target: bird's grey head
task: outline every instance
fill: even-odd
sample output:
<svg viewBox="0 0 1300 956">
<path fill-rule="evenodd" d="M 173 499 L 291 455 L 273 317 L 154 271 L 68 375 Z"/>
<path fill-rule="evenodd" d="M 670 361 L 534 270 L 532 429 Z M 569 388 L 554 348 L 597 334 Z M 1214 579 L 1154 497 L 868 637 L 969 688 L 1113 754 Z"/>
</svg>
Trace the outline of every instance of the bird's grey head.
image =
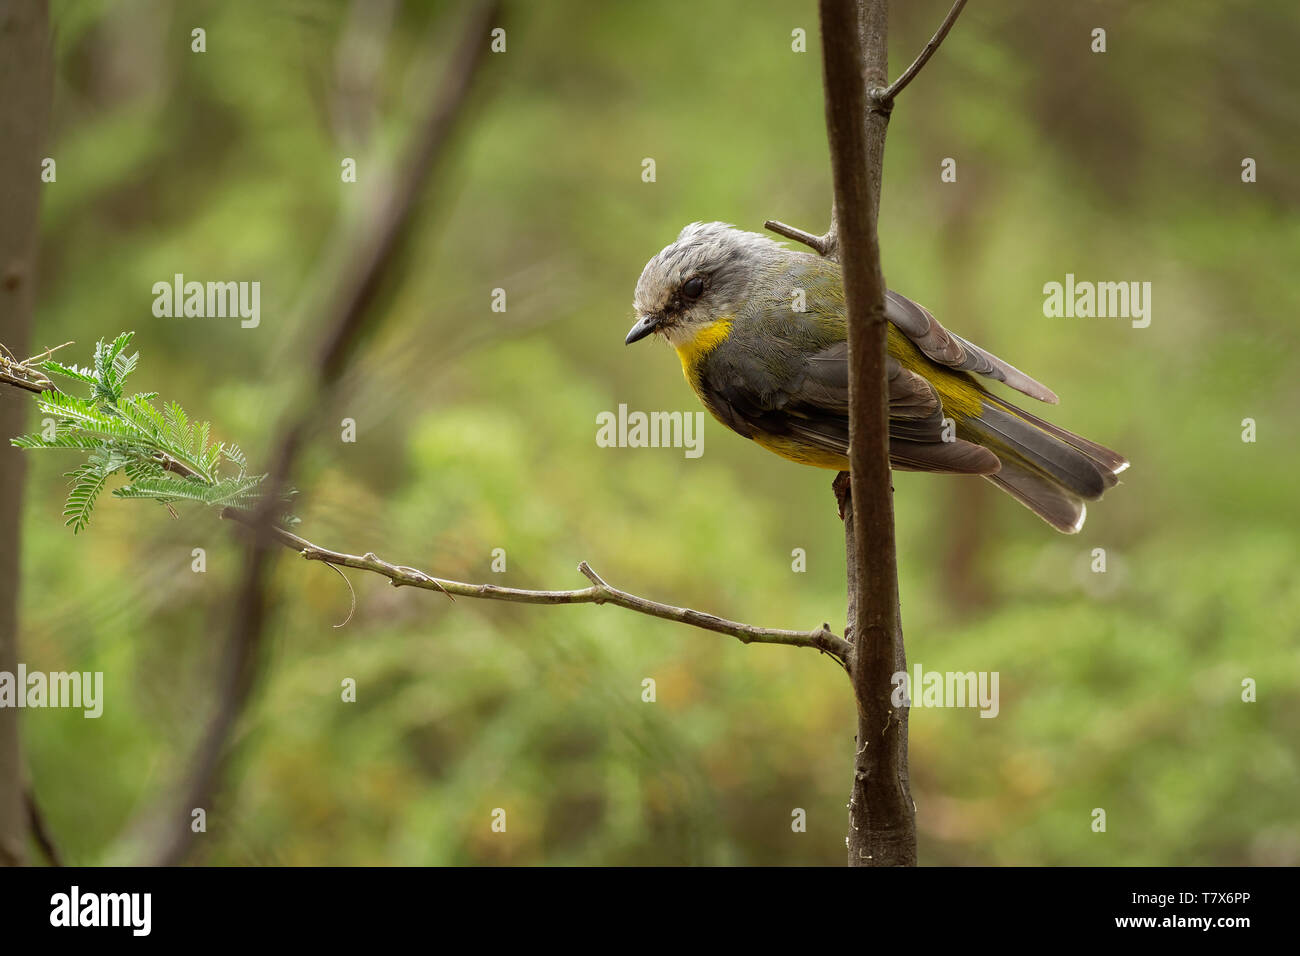
<svg viewBox="0 0 1300 956">
<path fill-rule="evenodd" d="M 634 302 L 637 320 L 625 339 L 628 344 L 659 331 L 674 345 L 688 343 L 701 331 L 723 317 L 734 315 L 746 300 L 748 287 L 758 268 L 771 258 L 786 252 L 781 246 L 763 235 L 742 231 L 722 222 L 704 223 L 696 222 L 685 227 L 674 242 L 660 252 L 647 263 L 637 284 Z"/>
</svg>

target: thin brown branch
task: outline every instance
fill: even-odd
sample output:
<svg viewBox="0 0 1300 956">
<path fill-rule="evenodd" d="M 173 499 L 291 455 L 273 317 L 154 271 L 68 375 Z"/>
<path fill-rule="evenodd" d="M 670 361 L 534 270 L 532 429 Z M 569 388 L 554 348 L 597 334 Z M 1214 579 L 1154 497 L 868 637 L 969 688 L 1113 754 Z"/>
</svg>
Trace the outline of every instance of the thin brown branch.
<svg viewBox="0 0 1300 956">
<path fill-rule="evenodd" d="M 0 354 L 0 384 L 5 384 L 35 393 L 39 393 L 53 388 L 53 383 L 39 371 L 30 367 L 26 363 L 13 361 Z"/>
<path fill-rule="evenodd" d="M 877 106 L 887 110 L 892 109 L 894 101 L 901 91 L 908 86 L 934 54 L 949 32 L 966 4 L 967 0 L 956 0 L 940 27 L 915 60 L 893 83 L 883 90 L 878 88 L 871 91 L 872 99 Z"/>
<path fill-rule="evenodd" d="M 858 708 L 858 733 L 851 793 L 848 844 L 850 865 L 916 865 L 915 813 L 907 775 L 907 709 L 892 707 L 893 674 L 906 667 L 900 622 L 890 462 L 886 350 L 885 285 L 876 230 L 888 110 L 875 108 L 869 90 L 886 84 L 887 0 L 820 0 L 826 118 L 834 187 L 838 252 L 842 266 L 847 313 L 849 384 L 849 495 L 839 497 L 845 519 L 852 646 L 850 672 Z"/>
<path fill-rule="evenodd" d="M 40 370 L 34 367 L 36 363 L 49 359 L 54 352 L 74 343 L 70 341 L 54 347 L 48 348 L 34 356 L 23 360 L 18 360 L 4 343 L 0 343 L 0 384 L 5 384 L 36 393 L 48 390 L 58 390 L 53 382 Z"/>
<path fill-rule="evenodd" d="M 829 231 L 826 235 L 818 236 L 776 220 L 765 220 L 764 228 L 790 239 L 808 246 L 822 256 L 830 256 L 831 248 L 831 235 Z"/>
<path fill-rule="evenodd" d="M 606 582 L 584 560 L 577 569 L 592 582 L 590 587 L 570 590 L 530 590 L 461 582 L 433 576 L 421 570 L 385 561 L 372 552 L 358 555 L 323 548 L 277 525 L 272 531 L 279 543 L 296 551 L 306 560 L 372 572 L 388 578 L 394 586 L 405 586 L 442 591 L 452 596 L 535 605 L 610 604 L 645 615 L 686 624 L 705 630 L 735 637 L 745 644 L 760 643 L 813 648 L 832 656 L 842 663 L 846 661 L 850 645 L 831 630 L 829 624 L 807 631 L 767 628 L 726 619 L 708 613 L 654 601 L 614 587 Z M 248 512 L 226 507 L 221 517 L 252 527 L 256 519 Z"/>
<path fill-rule="evenodd" d="M 42 362 L 48 360 L 52 357 L 53 353 L 74 344 L 74 340 L 69 340 L 57 346 L 50 347 L 43 350 L 39 353 L 24 360 L 21 364 L 29 366 L 37 362 Z"/>
</svg>

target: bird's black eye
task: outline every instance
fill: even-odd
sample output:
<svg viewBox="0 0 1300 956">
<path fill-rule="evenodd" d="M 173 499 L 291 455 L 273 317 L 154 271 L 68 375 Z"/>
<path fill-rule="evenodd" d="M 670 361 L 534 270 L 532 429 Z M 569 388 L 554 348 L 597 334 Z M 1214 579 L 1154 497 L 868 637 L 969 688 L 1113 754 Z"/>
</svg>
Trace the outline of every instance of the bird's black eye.
<svg viewBox="0 0 1300 956">
<path fill-rule="evenodd" d="M 703 294 L 704 288 L 704 281 L 698 275 L 689 279 L 682 285 L 681 290 L 684 297 L 690 300 L 696 300 Z"/>
</svg>

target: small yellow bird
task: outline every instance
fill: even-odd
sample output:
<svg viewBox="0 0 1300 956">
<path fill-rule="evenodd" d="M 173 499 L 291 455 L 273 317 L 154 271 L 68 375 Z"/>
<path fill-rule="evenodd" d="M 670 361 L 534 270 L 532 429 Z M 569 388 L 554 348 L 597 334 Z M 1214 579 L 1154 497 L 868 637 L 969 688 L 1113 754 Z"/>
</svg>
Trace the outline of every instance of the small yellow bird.
<svg viewBox="0 0 1300 956">
<path fill-rule="evenodd" d="M 686 378 L 707 409 L 725 426 L 778 454 L 800 463 L 836 470 L 848 470 L 848 386 L 846 309 L 840 266 L 827 258 L 788 249 L 774 240 L 720 223 L 693 223 L 645 266 L 634 295 L 638 320 L 625 338 L 628 345 L 657 331 L 676 348 Z M 1123 456 L 1025 412 L 984 389 L 971 372 L 1001 382 L 1040 401 L 1055 404 L 1059 399 L 1050 389 L 988 352 L 944 328 L 920 305 L 890 290 L 886 297 L 891 465 L 896 469 L 983 475 L 1059 530 L 1071 534 L 1083 527 L 1087 500 L 1099 499 L 1129 464 Z"/>
</svg>

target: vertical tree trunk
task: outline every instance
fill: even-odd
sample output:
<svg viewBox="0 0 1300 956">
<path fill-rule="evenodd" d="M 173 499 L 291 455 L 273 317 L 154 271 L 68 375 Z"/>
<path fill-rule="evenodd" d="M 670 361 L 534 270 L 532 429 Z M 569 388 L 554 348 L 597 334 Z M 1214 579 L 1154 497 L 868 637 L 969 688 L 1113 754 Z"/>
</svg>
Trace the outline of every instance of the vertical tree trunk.
<svg viewBox="0 0 1300 956">
<path fill-rule="evenodd" d="M 859 715 L 847 844 L 849 865 L 904 866 L 916 864 L 915 812 L 910 793 L 907 762 L 907 707 L 893 705 L 893 674 L 906 668 L 899 609 L 888 429 L 888 401 L 885 355 L 884 283 L 877 237 L 877 219 L 889 105 L 879 103 L 870 91 L 887 88 L 887 1 L 883 0 L 820 0 L 826 116 L 835 190 L 835 237 L 843 269 L 848 317 L 850 421 L 850 494 L 840 494 L 848 554 L 849 620 L 854 644 L 850 672 Z"/>
<path fill-rule="evenodd" d="M 41 153 L 45 142 L 51 94 L 51 60 L 46 0 L 0 0 L 0 338 L 21 360 L 29 344 L 33 309 Z M 16 674 L 18 658 L 17 621 L 20 551 L 20 521 L 25 459 L 6 440 L 24 430 L 27 402 L 20 392 L 0 396 L 0 554 L 0 670 Z M 15 865 L 25 862 L 28 825 L 17 709 L 0 707 L 0 865 Z"/>
</svg>

